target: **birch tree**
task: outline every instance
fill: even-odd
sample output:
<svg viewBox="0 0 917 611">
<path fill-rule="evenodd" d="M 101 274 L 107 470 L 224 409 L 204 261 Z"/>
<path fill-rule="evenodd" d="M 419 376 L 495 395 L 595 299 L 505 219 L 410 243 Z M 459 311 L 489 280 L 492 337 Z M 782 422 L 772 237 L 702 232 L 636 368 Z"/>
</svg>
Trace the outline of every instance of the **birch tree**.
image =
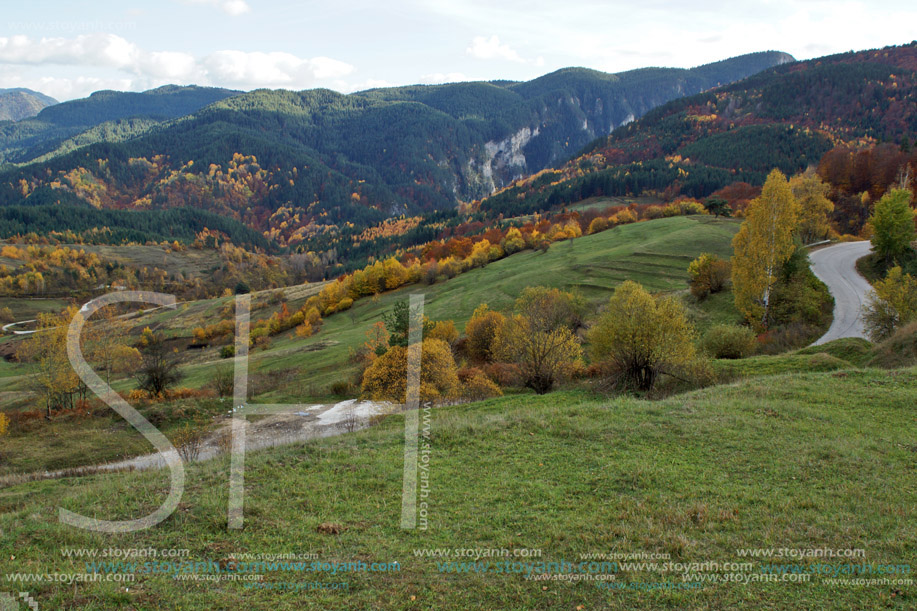
<svg viewBox="0 0 917 611">
<path fill-rule="evenodd" d="M 746 319 L 760 329 L 768 328 L 772 291 L 784 264 L 794 251 L 794 234 L 800 214 L 800 207 L 793 195 L 786 178 L 780 171 L 775 169 L 769 175 L 760 196 L 751 202 L 746 210 L 746 218 L 733 240 L 732 276 L 736 306 Z"/>
<path fill-rule="evenodd" d="M 36 331 L 18 348 L 17 357 L 21 362 L 33 363 L 33 375 L 29 377 L 30 386 L 43 401 L 47 419 L 51 418 L 53 411 L 73 407 L 73 395 L 80 390 L 80 381 L 70 364 L 67 354 L 67 326 L 77 310 L 72 307 L 59 315 L 44 313 L 37 315 Z"/>
</svg>

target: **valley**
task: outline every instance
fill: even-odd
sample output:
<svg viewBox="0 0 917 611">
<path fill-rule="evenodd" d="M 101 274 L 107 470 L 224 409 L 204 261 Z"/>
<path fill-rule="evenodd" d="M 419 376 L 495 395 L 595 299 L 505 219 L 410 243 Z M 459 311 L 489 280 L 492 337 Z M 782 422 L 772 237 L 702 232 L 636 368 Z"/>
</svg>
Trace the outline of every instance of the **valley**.
<svg viewBox="0 0 917 611">
<path fill-rule="evenodd" d="M 112 609 L 910 609 L 914 606 L 914 399 L 917 388 L 917 42 L 799 59 L 781 50 L 748 53 L 691 67 L 600 70 L 558 64 L 480 35 L 466 48 L 466 61 L 499 61 L 521 79 L 425 74 L 416 85 L 392 85 L 331 57 L 217 50 L 206 56 L 145 50 L 115 35 L 81 34 L 73 38 L 0 37 L 0 69 L 22 48 L 52 45 L 57 68 L 89 58 L 94 70 L 149 74 L 125 88 L 57 99 L 22 87 L 0 89 L 0 560 L 0 608 Z M 212 11 L 225 21 L 265 9 L 242 2 L 179 3 L 174 12 Z M 0 70 L 0 84 L 22 78 Z"/>
</svg>

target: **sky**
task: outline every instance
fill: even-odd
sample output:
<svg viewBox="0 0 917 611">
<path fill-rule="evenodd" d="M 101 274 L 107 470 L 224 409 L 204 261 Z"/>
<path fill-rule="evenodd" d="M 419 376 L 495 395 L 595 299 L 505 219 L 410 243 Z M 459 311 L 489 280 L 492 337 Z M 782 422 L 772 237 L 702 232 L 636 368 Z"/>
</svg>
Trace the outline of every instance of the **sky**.
<svg viewBox="0 0 917 611">
<path fill-rule="evenodd" d="M 724 0 L 606 2 L 595 0 L 298 0 L 96 0 L 89 2 L 38 0 L 7 2 L 0 17 L 0 88 L 26 87 L 62 100 L 84 97 L 100 89 L 140 91 L 168 84 L 193 84 L 247 90 L 262 88 L 302 90 L 321 86 L 346 93 L 379 86 L 495 79 L 528 80 L 563 67 L 582 66 L 613 73 L 648 66 L 690 67 L 754 51 L 780 50 L 802 60 L 833 53 L 907 43 L 917 38 L 917 4 L 912 1 Z"/>
</svg>

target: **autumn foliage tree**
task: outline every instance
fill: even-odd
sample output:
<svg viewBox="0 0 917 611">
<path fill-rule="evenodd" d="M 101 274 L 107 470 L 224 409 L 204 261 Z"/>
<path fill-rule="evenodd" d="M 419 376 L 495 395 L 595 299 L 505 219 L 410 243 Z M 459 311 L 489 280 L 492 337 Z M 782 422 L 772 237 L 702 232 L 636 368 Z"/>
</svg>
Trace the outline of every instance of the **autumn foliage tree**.
<svg viewBox="0 0 917 611">
<path fill-rule="evenodd" d="M 582 351 L 575 335 L 566 327 L 551 329 L 544 329 L 531 320 L 521 315 L 513 315 L 499 331 L 496 338 L 496 353 L 501 361 L 514 363 L 519 366 L 526 387 L 533 389 L 538 394 L 544 394 L 551 391 L 556 383 L 568 377 L 575 368 L 581 357 Z"/>
<path fill-rule="evenodd" d="M 613 380 L 624 387 L 644 391 L 651 390 L 661 374 L 677 375 L 690 368 L 697 358 L 694 344 L 695 330 L 687 320 L 683 306 L 672 298 L 655 299 L 639 283 L 626 281 L 617 287 L 604 312 L 588 334 L 593 362 L 606 364 Z"/>
<path fill-rule="evenodd" d="M 911 250 L 911 243 L 915 238 L 914 213 L 910 206 L 911 196 L 910 191 L 902 189 L 895 189 L 883 196 L 876 204 L 869 222 L 873 230 L 872 242 L 875 253 L 884 260 L 887 265 L 899 257 Z"/>
<path fill-rule="evenodd" d="M 112 373 L 129 371 L 139 363 L 141 357 L 138 350 L 129 345 L 129 325 L 126 320 L 118 316 L 114 308 L 110 306 L 99 311 L 99 319 L 84 332 L 88 340 L 87 357 L 105 377 L 106 383 L 110 384 Z"/>
<path fill-rule="evenodd" d="M 896 266 L 891 269 L 885 279 L 875 283 L 874 290 L 870 295 L 869 301 L 864 309 L 864 317 L 866 329 L 873 341 L 881 341 L 892 335 L 895 330 L 917 319 L 917 278 L 903 272 L 901 267 Z"/>
<path fill-rule="evenodd" d="M 493 397 L 503 396 L 502 389 L 493 381 L 489 377 L 479 370 L 474 369 L 471 374 L 466 380 L 460 377 L 461 385 L 461 394 L 464 399 L 472 401 L 478 401 Z"/>
<path fill-rule="evenodd" d="M 723 260 L 715 254 L 703 253 L 689 264 L 688 271 L 690 278 L 689 287 L 692 295 L 701 300 L 712 294 L 723 290 L 730 275 L 730 267 L 729 262 Z"/>
<path fill-rule="evenodd" d="M 75 308 L 70 308 L 60 315 L 45 313 L 37 315 L 36 330 L 20 347 L 17 352 L 17 357 L 20 361 L 33 363 L 34 367 L 34 375 L 30 377 L 31 386 L 44 402 L 47 418 L 51 418 L 53 411 L 73 407 L 73 396 L 80 388 L 80 381 L 70 364 L 67 352 L 67 328 L 75 312 Z"/>
<path fill-rule="evenodd" d="M 586 307 L 586 303 L 580 294 L 547 287 L 536 286 L 524 288 L 515 304 L 515 311 L 533 321 L 539 328 L 550 329 L 565 327 L 574 332 L 583 326 Z"/>
<path fill-rule="evenodd" d="M 789 182 L 790 188 L 800 207 L 800 217 L 797 232 L 803 244 L 810 244 L 827 237 L 830 230 L 829 216 L 834 210 L 834 204 L 828 197 L 830 186 L 821 179 L 812 169 L 802 174 L 796 175 Z"/>
<path fill-rule="evenodd" d="M 432 327 L 427 334 L 428 337 L 432 339 L 439 339 L 447 343 L 450 347 L 454 347 L 459 337 L 458 332 L 452 320 L 435 321 Z"/>
<path fill-rule="evenodd" d="M 402 403 L 406 402 L 407 378 L 407 363 L 408 347 L 395 345 L 373 361 L 363 374 L 361 389 L 364 397 L 372 400 Z M 444 341 L 437 339 L 427 339 L 421 343 L 421 366 L 419 396 L 422 402 L 436 402 L 455 395 L 459 388 L 456 365 L 450 348 Z"/>
<path fill-rule="evenodd" d="M 555 384 L 568 377 L 580 362 L 582 351 L 574 331 L 582 324 L 582 300 L 577 296 L 568 292 L 542 287 L 530 287 L 525 289 L 515 303 L 515 314 L 504 322 L 497 330 L 492 350 L 498 360 L 519 366 L 525 385 L 539 394 L 544 394 L 552 390 Z"/>
<path fill-rule="evenodd" d="M 466 325 L 466 345 L 468 354 L 472 360 L 481 363 L 494 361 L 493 345 L 498 330 L 505 324 L 506 318 L 500 313 L 489 309 L 488 304 L 481 304 L 474 312 Z"/>
<path fill-rule="evenodd" d="M 799 216 L 799 206 L 784 175 L 778 170 L 773 170 L 768 177 L 761 195 L 750 203 L 746 211 L 746 218 L 733 240 L 732 277 L 736 306 L 748 321 L 761 328 L 768 328 L 772 291 L 779 278 L 783 265 L 795 250 L 794 235 Z"/>
</svg>

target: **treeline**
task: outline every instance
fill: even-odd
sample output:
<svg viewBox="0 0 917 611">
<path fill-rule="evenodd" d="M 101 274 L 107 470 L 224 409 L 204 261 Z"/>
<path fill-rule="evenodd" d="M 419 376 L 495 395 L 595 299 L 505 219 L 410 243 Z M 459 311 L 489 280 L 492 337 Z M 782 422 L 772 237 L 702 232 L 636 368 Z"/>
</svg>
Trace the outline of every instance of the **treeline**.
<svg viewBox="0 0 917 611">
<path fill-rule="evenodd" d="M 491 217 L 501 214 L 508 217 L 537 213 L 572 204 L 591 197 L 610 196 L 616 197 L 641 195 L 649 192 L 662 194 L 667 192 L 673 197 L 679 195 L 696 198 L 703 198 L 735 181 L 746 181 L 760 184 L 764 178 L 759 172 L 734 172 L 724 169 L 656 160 L 643 163 L 636 163 L 581 175 L 571 179 L 555 183 L 556 177 L 548 174 L 530 183 L 505 190 L 481 202 L 480 209 Z"/>
<path fill-rule="evenodd" d="M 144 134 L 153 124 L 194 113 L 207 105 L 239 92 L 216 88 L 167 86 L 141 93 L 104 91 L 97 92 L 87 98 L 60 103 L 46 108 L 37 117 L 0 126 L 0 162 L 26 163 L 54 150 L 71 138 L 77 138 L 64 148 L 64 151 L 76 144 L 89 144 L 116 136 L 121 138 Z M 96 130 L 92 128 L 114 121 L 108 129 Z"/>
<path fill-rule="evenodd" d="M 205 229 L 223 234 L 235 244 L 250 248 L 272 250 L 273 246 L 264 236 L 234 220 L 205 211 L 191 208 L 177 208 L 165 210 L 145 210 L 135 211 L 95 209 L 87 206 L 41 204 L 28 206 L 0 206 L 0 238 L 5 239 L 32 234 L 48 236 L 53 239 L 56 235 L 63 241 L 85 241 L 98 244 L 119 244 L 157 242 L 177 240 L 190 243 Z M 219 244 L 215 238 L 209 246 L 215 247 Z"/>
</svg>

